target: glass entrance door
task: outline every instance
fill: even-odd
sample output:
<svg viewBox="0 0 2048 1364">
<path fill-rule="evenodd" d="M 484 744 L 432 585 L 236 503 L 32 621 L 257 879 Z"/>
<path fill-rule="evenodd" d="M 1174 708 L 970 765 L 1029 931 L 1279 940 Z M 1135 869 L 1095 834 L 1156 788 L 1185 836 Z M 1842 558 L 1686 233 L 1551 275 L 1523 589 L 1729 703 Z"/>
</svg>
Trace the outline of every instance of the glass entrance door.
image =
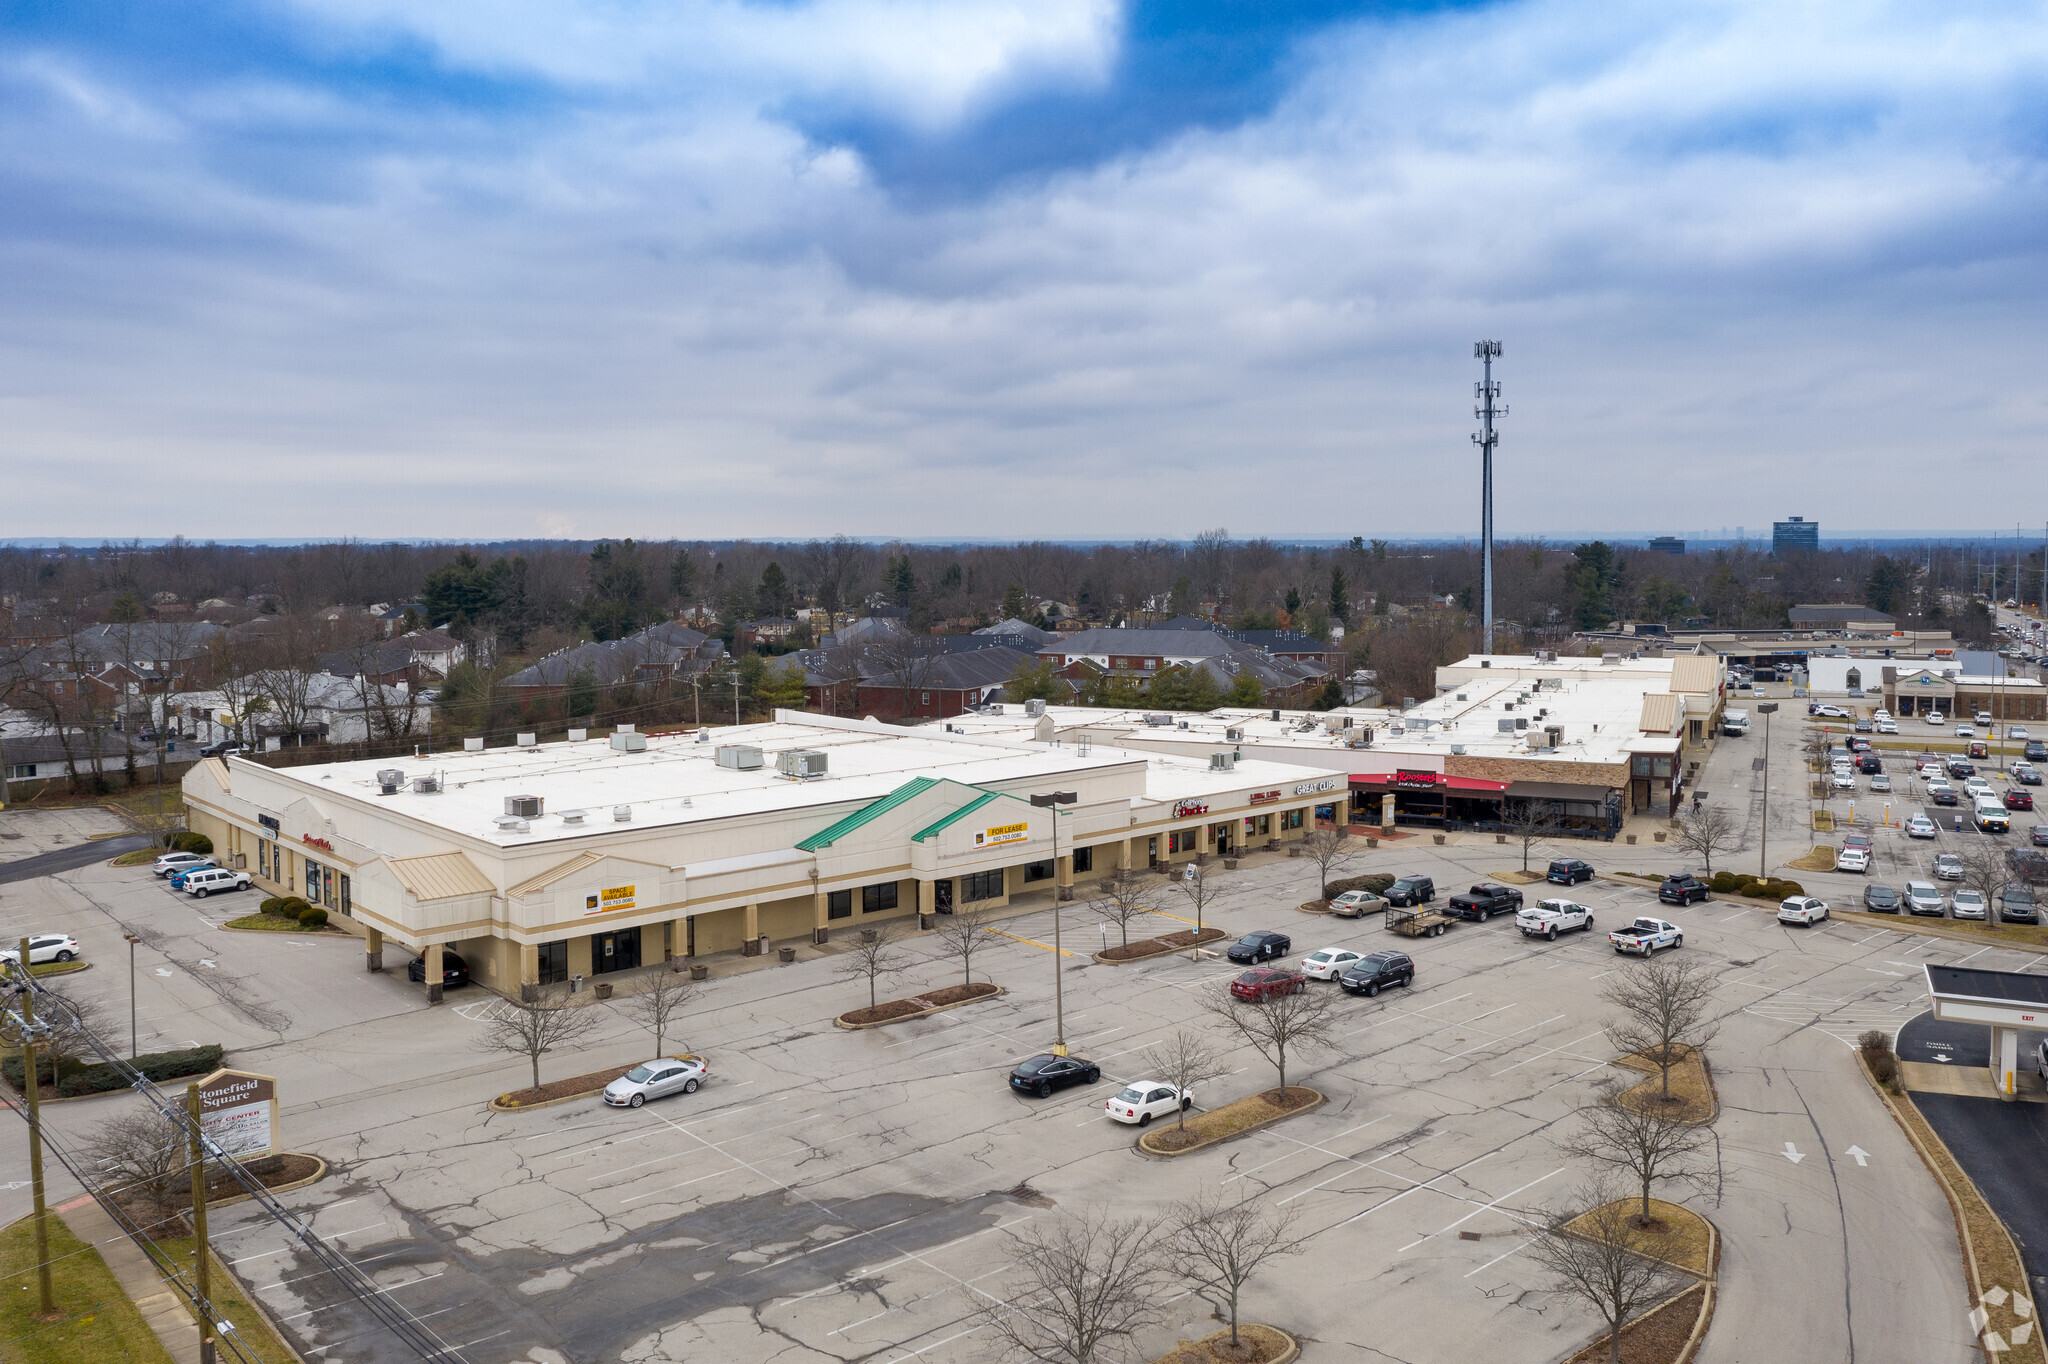
<svg viewBox="0 0 2048 1364">
<path fill-rule="evenodd" d="M 640 965 L 640 931 L 637 927 L 592 935 L 592 971 L 594 975 L 635 968 Z"/>
</svg>

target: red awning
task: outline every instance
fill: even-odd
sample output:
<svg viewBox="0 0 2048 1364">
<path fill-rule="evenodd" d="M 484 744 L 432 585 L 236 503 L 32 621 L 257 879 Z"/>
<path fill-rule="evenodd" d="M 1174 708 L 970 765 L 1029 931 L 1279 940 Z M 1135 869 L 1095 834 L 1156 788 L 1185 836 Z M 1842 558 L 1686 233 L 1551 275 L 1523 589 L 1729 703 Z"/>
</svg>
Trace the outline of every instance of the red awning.
<svg viewBox="0 0 2048 1364">
<path fill-rule="evenodd" d="M 1434 779 L 1425 785 L 1407 781 L 1396 781 L 1392 774 L 1375 773 L 1371 774 L 1354 774 L 1351 779 L 1354 784 L 1392 786 L 1398 789 L 1425 790 L 1433 789 L 1492 794 L 1499 794 L 1506 791 L 1508 783 L 1443 774 L 1431 774 Z"/>
</svg>

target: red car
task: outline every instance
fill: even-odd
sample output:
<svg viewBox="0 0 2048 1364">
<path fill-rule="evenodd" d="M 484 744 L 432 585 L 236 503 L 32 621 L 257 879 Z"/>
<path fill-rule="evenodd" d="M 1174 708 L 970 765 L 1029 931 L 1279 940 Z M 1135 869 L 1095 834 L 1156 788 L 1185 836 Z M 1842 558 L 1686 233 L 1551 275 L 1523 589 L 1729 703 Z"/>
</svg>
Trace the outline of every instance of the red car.
<svg viewBox="0 0 2048 1364">
<path fill-rule="evenodd" d="M 1255 968 L 1241 973 L 1230 983 L 1230 993 L 1235 997 L 1255 1001 L 1260 1001 L 1279 995 L 1299 992 L 1307 988 L 1307 977 L 1300 972 L 1276 968 Z"/>
<path fill-rule="evenodd" d="M 2016 788 L 2010 788 L 2004 793 L 2003 802 L 2007 810 L 2030 810 L 2034 808 L 2034 800 L 2030 792 Z"/>
</svg>

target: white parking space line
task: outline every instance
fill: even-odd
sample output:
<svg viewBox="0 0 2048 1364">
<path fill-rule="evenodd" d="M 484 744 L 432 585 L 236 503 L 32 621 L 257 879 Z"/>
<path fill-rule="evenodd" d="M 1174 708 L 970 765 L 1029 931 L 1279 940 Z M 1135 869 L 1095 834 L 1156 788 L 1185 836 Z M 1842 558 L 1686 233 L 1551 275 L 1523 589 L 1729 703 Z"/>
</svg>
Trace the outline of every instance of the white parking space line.
<svg viewBox="0 0 2048 1364">
<path fill-rule="evenodd" d="M 1223 1178 L 1220 1183 L 1226 1184 L 1253 1174 L 1269 1166 L 1302 1154 L 1299 1149 L 1284 1154 Z M 1382 1115 L 1338 1134 L 1326 1140 L 1333 1142 L 1385 1120 L 1392 1115 Z"/>
<path fill-rule="evenodd" d="M 1522 1066 L 1533 1063 L 1559 1053 L 1568 1053 L 1569 1049 L 1575 1047 L 1583 1042 L 1602 1035 L 1605 1030 L 1597 1030 L 1555 1047 L 1544 1048 L 1534 1055 L 1492 1074 L 1488 1078 L 1496 1078 Z M 1582 1057 L 1573 1057 L 1573 1059 L 1587 1059 Z"/>
<path fill-rule="evenodd" d="M 1565 1014 L 1559 1014 L 1508 1034 L 1495 1037 L 1469 1047 L 1465 1050 L 1451 1055 L 1446 1060 L 1456 1060 L 1485 1047 L 1510 1040 L 1522 1034 L 1563 1018 Z"/>
<path fill-rule="evenodd" d="M 1439 1181 L 1460 1173 L 1493 1156 L 1497 1152 L 1487 1152 L 1461 1165 L 1445 1171 L 1425 1182 L 1410 1181 L 1411 1187 L 1353 1215 L 1337 1225 L 1341 1227 L 1371 1215 L 1414 1193 L 1431 1188 Z M 1394 1178 L 1404 1178 L 1391 1172 L 1380 1171 Z"/>
<path fill-rule="evenodd" d="M 1567 1167 L 1560 1167 L 1475 1209 L 1459 1219 L 1400 1248 L 1396 1253 L 1405 1253 L 1435 1236 L 1454 1230 L 1459 1226 L 1484 1212 L 1495 1208 L 1498 1204 L 1564 1172 Z"/>
<path fill-rule="evenodd" d="M 1512 1249 L 1476 1268 L 1470 1271 L 1462 1277 L 1469 1278 L 1519 1253 L 1533 1243 L 1537 1238 L 1532 1236 Z"/>
<path fill-rule="evenodd" d="M 729 1173 L 741 1167 L 734 1165 L 700 1176 L 645 1193 L 622 1199 L 620 1204 L 622 1208 L 634 1202 L 685 1187 Z"/>
</svg>

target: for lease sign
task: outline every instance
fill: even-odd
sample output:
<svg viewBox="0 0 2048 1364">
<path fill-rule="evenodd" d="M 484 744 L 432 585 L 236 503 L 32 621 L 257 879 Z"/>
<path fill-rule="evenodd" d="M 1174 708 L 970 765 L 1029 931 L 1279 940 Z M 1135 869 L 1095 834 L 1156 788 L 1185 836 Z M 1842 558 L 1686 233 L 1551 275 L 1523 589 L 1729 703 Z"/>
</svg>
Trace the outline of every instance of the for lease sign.
<svg viewBox="0 0 2048 1364">
<path fill-rule="evenodd" d="M 1017 823 L 990 827 L 975 836 L 975 843 L 977 847 L 1001 845 L 1025 840 L 1028 836 L 1029 828 L 1028 823 Z"/>
<path fill-rule="evenodd" d="M 637 886 L 632 884 L 621 886 L 605 888 L 594 894 L 586 896 L 586 915 L 632 909 L 637 905 Z"/>
</svg>

